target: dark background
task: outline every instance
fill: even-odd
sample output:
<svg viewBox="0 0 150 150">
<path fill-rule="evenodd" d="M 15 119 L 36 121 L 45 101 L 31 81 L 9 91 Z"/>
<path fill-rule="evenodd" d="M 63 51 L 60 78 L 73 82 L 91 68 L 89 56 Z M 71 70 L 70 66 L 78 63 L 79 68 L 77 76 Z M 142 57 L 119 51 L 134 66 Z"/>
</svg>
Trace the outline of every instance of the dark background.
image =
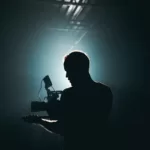
<svg viewBox="0 0 150 150">
<path fill-rule="evenodd" d="M 0 134 L 1 146 L 5 149 L 11 148 L 18 149 L 41 149 L 43 146 L 48 149 L 53 148 L 60 148 L 61 146 L 62 139 L 58 136 L 50 134 L 41 128 L 36 126 L 32 126 L 23 122 L 20 118 L 25 115 L 30 113 L 30 103 L 37 98 L 37 94 L 42 77 L 51 72 L 56 89 L 64 90 L 65 86 L 61 85 L 60 79 L 65 79 L 65 77 L 60 74 L 58 82 L 54 74 L 59 74 L 59 70 L 57 70 L 57 64 L 51 59 L 57 59 L 57 52 L 60 57 L 62 49 L 54 46 L 57 45 L 57 37 L 49 36 L 46 28 L 51 22 L 50 18 L 52 15 L 48 5 L 45 3 L 40 4 L 29 1 L 18 1 L 14 0 L 10 2 L 9 1 L 1 2 L 0 7 L 0 14 L 1 18 L 0 29 L 0 86 L 0 128 L 1 126 Z M 150 31 L 149 12 L 149 5 L 145 2 L 136 2 L 130 1 L 123 4 L 101 4 L 102 13 L 98 14 L 99 19 L 97 26 L 101 32 L 97 35 L 92 35 L 88 34 L 82 41 L 82 46 L 80 43 L 78 47 L 86 51 L 92 58 L 93 68 L 92 75 L 95 80 L 105 83 L 111 87 L 114 97 L 113 107 L 110 120 L 111 120 L 110 126 L 113 128 L 114 136 L 119 136 L 118 141 L 114 142 L 122 149 L 134 149 L 141 146 L 142 149 L 148 146 L 149 136 L 149 78 L 150 75 L 149 70 L 149 35 Z M 49 37 L 50 39 L 51 50 L 46 49 L 43 45 L 49 43 L 45 40 Z M 66 45 L 62 48 L 65 49 L 70 48 Z"/>
</svg>

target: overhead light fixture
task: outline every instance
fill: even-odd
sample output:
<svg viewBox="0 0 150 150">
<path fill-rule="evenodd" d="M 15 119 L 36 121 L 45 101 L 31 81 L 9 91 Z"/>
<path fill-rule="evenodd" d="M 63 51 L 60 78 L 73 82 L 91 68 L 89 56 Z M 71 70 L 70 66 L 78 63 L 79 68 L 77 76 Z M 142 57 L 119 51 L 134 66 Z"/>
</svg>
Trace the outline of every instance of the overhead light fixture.
<svg viewBox="0 0 150 150">
<path fill-rule="evenodd" d="M 83 10 L 82 6 L 78 6 L 74 14 L 73 15 L 72 19 L 75 20 L 81 12 Z"/>
<path fill-rule="evenodd" d="M 70 5 L 68 10 L 66 14 L 67 16 L 71 14 L 72 11 L 73 13 L 73 9 L 74 10 L 76 6 L 74 5 Z"/>
</svg>

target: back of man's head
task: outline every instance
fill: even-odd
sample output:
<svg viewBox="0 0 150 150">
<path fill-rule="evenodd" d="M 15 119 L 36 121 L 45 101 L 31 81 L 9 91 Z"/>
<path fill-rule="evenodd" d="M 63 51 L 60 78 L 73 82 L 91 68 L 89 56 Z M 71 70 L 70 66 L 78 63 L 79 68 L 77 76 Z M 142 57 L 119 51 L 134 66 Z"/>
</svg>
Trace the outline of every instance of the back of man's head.
<svg viewBox="0 0 150 150">
<path fill-rule="evenodd" d="M 70 53 L 66 56 L 65 57 L 64 63 L 64 67 L 66 71 L 71 71 L 75 70 L 73 71 L 87 72 L 87 73 L 89 72 L 89 68 L 90 62 L 88 57 L 84 52 L 78 51 L 74 51 Z"/>
</svg>

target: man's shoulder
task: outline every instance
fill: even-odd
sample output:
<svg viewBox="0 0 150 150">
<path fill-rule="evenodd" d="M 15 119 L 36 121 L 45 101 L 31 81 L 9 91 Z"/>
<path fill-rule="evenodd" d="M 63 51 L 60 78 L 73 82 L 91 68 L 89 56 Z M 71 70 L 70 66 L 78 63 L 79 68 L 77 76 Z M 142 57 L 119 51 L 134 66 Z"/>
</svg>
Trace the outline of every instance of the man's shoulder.
<svg viewBox="0 0 150 150">
<path fill-rule="evenodd" d="M 97 90 L 102 90 L 111 91 L 110 87 L 107 85 L 100 82 L 94 82 L 94 84 L 93 84 L 95 88 L 99 89 Z M 68 87 L 70 88 L 65 88 L 63 91 L 63 93 L 69 93 L 73 91 L 73 87 Z M 92 86 L 91 87 L 92 89 Z"/>
<path fill-rule="evenodd" d="M 103 83 L 99 82 L 95 82 L 95 84 L 97 88 L 102 90 L 111 91 L 110 87 L 107 85 Z"/>
<path fill-rule="evenodd" d="M 63 90 L 63 94 L 68 93 L 70 93 L 72 91 L 72 87 L 68 87 L 70 88 L 66 88 Z"/>
<path fill-rule="evenodd" d="M 61 97 L 61 101 L 63 101 L 65 99 L 69 98 L 71 94 L 70 93 L 72 92 L 70 92 L 72 88 L 73 87 L 68 87 L 70 88 L 65 88 L 62 92 Z"/>
</svg>

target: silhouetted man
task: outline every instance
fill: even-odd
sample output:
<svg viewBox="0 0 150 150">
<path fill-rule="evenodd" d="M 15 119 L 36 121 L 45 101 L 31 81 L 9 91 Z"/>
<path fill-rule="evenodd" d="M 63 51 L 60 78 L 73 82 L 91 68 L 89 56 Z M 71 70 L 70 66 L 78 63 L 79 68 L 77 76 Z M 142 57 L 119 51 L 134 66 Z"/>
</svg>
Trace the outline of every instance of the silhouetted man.
<svg viewBox="0 0 150 150">
<path fill-rule="evenodd" d="M 78 149 L 84 149 L 91 146 L 92 150 L 93 149 L 95 145 L 98 148 L 96 145 L 101 143 L 102 141 L 104 142 L 106 138 L 104 137 L 106 134 L 109 114 L 112 106 L 112 93 L 109 87 L 100 83 L 93 81 L 89 73 L 89 69 L 90 63 L 89 59 L 86 54 L 76 51 L 71 53 L 65 57 L 64 66 L 66 72 L 66 76 L 70 82 L 72 86 L 72 87 L 64 90 L 62 97 L 62 103 L 65 103 L 65 109 L 64 113 L 65 117 L 65 133 L 66 137 L 65 144 L 69 146 L 67 149 L 73 149 L 71 148 Z"/>
<path fill-rule="evenodd" d="M 77 149 L 75 150 L 81 149 L 83 150 L 88 148 L 95 149 L 99 145 L 103 145 L 106 138 L 108 119 L 109 115 L 112 105 L 112 93 L 109 87 L 105 85 L 98 82 L 93 81 L 89 73 L 89 69 L 90 63 L 89 59 L 86 54 L 78 51 L 74 51 L 66 56 L 64 60 L 64 68 L 66 72 L 66 76 L 72 85 L 73 86 L 64 90 L 60 101 L 56 107 L 55 105 L 56 112 L 58 113 L 57 118 L 59 122 L 55 124 L 49 124 L 42 121 L 41 124 L 50 130 L 60 134 L 64 136 L 64 130 L 65 132 L 65 149 Z"/>
</svg>

